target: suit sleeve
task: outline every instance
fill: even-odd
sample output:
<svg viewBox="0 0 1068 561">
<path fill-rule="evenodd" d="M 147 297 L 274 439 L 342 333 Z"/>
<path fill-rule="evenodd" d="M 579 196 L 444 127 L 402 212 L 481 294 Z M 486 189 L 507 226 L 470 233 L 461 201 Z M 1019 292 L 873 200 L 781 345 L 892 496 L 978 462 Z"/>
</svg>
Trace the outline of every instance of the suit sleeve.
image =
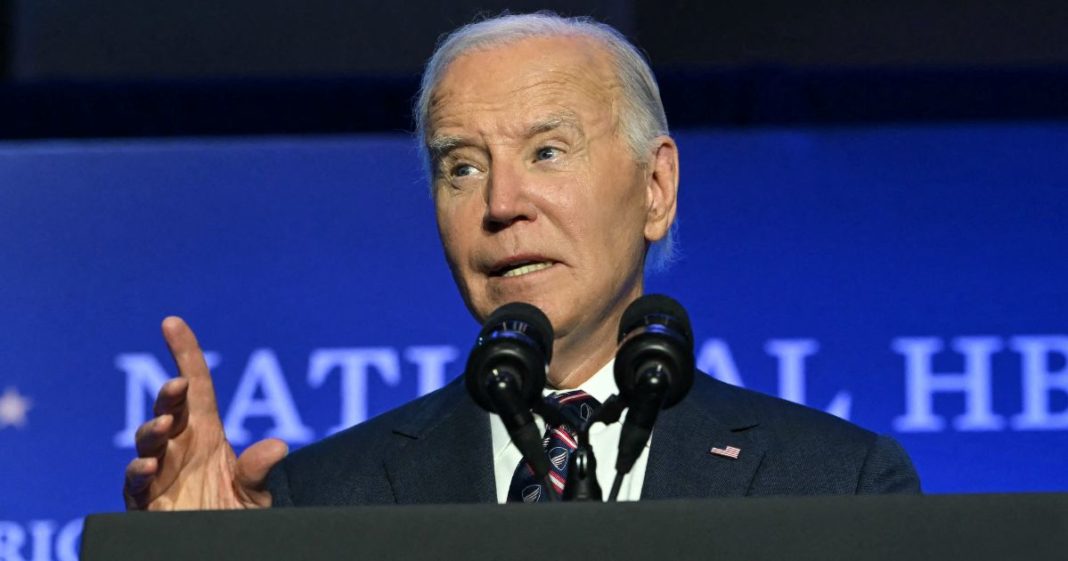
<svg viewBox="0 0 1068 561">
<path fill-rule="evenodd" d="M 272 498 L 272 508 L 277 507 L 290 507 L 295 506 L 292 499 L 289 486 L 289 479 L 286 467 L 286 458 L 274 465 L 269 473 L 266 481 L 268 490 L 271 494 Z"/>
<path fill-rule="evenodd" d="M 918 494 L 922 492 L 918 475 L 908 455 L 898 442 L 890 437 L 878 435 L 869 451 L 862 467 L 855 494 Z"/>
</svg>

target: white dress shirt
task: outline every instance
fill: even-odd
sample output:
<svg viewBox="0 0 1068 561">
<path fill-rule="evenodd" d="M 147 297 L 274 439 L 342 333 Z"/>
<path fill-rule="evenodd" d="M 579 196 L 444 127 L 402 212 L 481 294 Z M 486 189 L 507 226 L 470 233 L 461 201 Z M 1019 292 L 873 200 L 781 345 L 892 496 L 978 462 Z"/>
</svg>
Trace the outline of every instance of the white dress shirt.
<svg viewBox="0 0 1068 561">
<path fill-rule="evenodd" d="M 602 489 L 604 500 L 608 498 L 615 475 L 615 464 L 618 453 L 618 445 L 624 412 L 620 421 L 607 426 L 602 423 L 596 423 L 590 428 L 589 437 L 597 462 L 597 479 Z M 522 458 L 522 454 L 512 442 L 503 423 L 497 415 L 491 415 L 491 434 L 494 457 L 494 469 L 498 503 L 505 503 L 514 472 Z M 614 358 L 589 379 L 578 387 L 602 403 L 618 391 L 613 372 Z M 622 480 L 618 501 L 637 501 L 640 497 L 646 469 L 650 439 L 628 475 Z M 535 414 L 535 420 L 542 435 L 545 430 L 545 421 Z M 544 395 L 559 391 L 568 391 L 545 388 Z"/>
</svg>

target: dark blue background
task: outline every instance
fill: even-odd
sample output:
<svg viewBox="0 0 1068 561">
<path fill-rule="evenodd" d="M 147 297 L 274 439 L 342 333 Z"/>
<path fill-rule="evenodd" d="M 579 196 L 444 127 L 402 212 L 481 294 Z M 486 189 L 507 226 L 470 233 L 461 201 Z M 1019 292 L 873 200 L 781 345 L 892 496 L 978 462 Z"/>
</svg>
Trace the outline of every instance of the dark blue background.
<svg viewBox="0 0 1068 561">
<path fill-rule="evenodd" d="M 112 444 L 125 422 L 126 378 L 114 361 L 122 353 L 151 352 L 171 370 L 157 327 L 166 314 L 180 314 L 192 324 L 204 346 L 223 356 L 215 375 L 222 405 L 228 405 L 251 352 L 267 347 L 277 355 L 303 421 L 321 438 L 338 421 L 338 374 L 316 389 L 307 383 L 308 357 L 317 348 L 389 346 L 402 356 L 399 385 L 372 380 L 367 389 L 372 416 L 416 396 L 415 368 L 403 359 L 403 349 L 418 345 L 451 345 L 465 353 L 477 329 L 456 293 L 438 244 L 431 203 L 410 139 L 399 134 L 334 137 L 0 143 L 0 391 L 11 386 L 34 401 L 25 427 L 0 427 L 0 520 L 71 519 L 91 512 L 121 509 L 121 472 L 134 451 Z M 778 364 L 763 348 L 770 339 L 815 339 L 821 349 L 806 362 L 808 403 L 822 408 L 842 390 L 852 394 L 851 420 L 875 431 L 894 434 L 912 454 L 928 492 L 1068 490 L 1066 430 L 971 432 L 893 433 L 892 420 L 905 413 L 905 360 L 890 347 L 896 337 L 931 336 L 948 346 L 955 337 L 1041 335 L 1068 333 L 1068 245 L 1065 240 L 1068 193 L 1068 124 L 997 124 L 683 131 L 678 137 L 683 155 L 679 237 L 682 258 L 669 272 L 650 277 L 649 289 L 674 295 L 690 309 L 699 345 L 715 338 L 726 342 L 746 386 L 775 394 Z M 1005 350 L 993 356 L 994 410 L 1007 418 L 1021 411 L 1019 355 Z M 934 412 L 948 420 L 964 411 L 962 397 L 937 395 Z M 939 372 L 961 371 L 961 355 L 946 351 L 934 363 Z M 1068 409 L 1065 393 L 1051 392 L 1053 412 Z M 254 420 L 246 424 L 259 439 L 271 423 Z M 458 375 L 463 361 L 454 361 L 448 374 Z"/>
</svg>

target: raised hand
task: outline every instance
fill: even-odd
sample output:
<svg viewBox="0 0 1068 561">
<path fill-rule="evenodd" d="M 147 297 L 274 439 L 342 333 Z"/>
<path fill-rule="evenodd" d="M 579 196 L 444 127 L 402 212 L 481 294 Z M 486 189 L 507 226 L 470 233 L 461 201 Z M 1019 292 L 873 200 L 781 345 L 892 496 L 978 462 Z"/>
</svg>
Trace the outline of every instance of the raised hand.
<svg viewBox="0 0 1068 561">
<path fill-rule="evenodd" d="M 135 437 L 137 457 L 127 466 L 124 493 L 127 510 L 176 510 L 262 508 L 271 506 L 271 496 L 265 488 L 265 479 L 270 468 L 287 454 L 287 445 L 279 439 L 266 439 L 252 445 L 237 458 L 224 433 L 211 377 L 201 349 L 191 329 L 181 318 L 171 316 L 163 320 L 162 332 L 179 371 L 179 377 L 169 380 L 160 390 L 154 408 L 155 417 L 139 427 Z"/>
</svg>

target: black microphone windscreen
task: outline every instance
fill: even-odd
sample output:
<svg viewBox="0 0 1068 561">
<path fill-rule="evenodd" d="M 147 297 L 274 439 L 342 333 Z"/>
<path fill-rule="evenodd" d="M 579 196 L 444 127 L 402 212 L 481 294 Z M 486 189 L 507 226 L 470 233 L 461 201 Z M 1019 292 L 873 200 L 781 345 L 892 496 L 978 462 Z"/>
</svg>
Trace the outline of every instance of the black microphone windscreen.
<svg viewBox="0 0 1068 561">
<path fill-rule="evenodd" d="M 544 354 L 546 363 L 551 362 L 554 333 L 550 321 L 541 310 L 530 304 L 519 302 L 502 305 L 486 320 L 479 336 L 484 336 L 498 330 L 521 331 L 533 340 Z"/>
<path fill-rule="evenodd" d="M 651 317 L 661 321 L 666 318 L 672 328 L 685 338 L 688 345 L 693 346 L 693 337 L 689 317 L 684 308 L 675 299 L 659 294 L 647 294 L 632 302 L 625 311 L 621 319 L 618 341 L 622 341 L 630 332 L 648 324 Z"/>
</svg>

